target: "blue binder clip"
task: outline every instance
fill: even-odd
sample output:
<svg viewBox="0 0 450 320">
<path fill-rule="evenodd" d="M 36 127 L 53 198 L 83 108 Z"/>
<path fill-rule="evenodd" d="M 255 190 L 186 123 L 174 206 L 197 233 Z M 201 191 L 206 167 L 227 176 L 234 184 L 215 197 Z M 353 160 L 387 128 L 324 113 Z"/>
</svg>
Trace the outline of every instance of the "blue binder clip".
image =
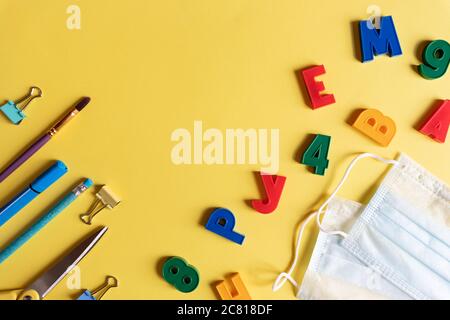
<svg viewBox="0 0 450 320">
<path fill-rule="evenodd" d="M 31 101 L 37 98 L 42 97 L 42 90 L 37 87 L 31 87 L 28 94 L 22 98 L 16 101 L 8 101 L 7 103 L 0 107 L 0 109 L 8 119 L 12 122 L 17 125 L 21 123 L 24 118 L 26 117 L 23 111 L 24 111 Z"/>
<path fill-rule="evenodd" d="M 111 276 L 107 276 L 105 283 L 102 286 L 91 292 L 89 290 L 85 290 L 77 299 L 78 300 L 101 300 L 101 299 L 108 290 L 115 287 L 118 287 L 118 281 L 115 277 Z"/>
</svg>

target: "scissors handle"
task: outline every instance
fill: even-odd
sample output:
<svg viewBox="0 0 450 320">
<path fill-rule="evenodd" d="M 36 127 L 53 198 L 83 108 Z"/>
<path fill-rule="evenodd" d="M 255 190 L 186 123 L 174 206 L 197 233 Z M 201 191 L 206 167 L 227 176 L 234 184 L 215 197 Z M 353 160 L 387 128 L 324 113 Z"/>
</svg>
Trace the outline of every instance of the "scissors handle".
<svg viewBox="0 0 450 320">
<path fill-rule="evenodd" d="M 8 290 L 0 291 L 0 300 L 40 300 L 40 297 L 38 292 L 34 290 L 30 289 L 28 290 L 19 289 L 15 290 Z"/>
</svg>

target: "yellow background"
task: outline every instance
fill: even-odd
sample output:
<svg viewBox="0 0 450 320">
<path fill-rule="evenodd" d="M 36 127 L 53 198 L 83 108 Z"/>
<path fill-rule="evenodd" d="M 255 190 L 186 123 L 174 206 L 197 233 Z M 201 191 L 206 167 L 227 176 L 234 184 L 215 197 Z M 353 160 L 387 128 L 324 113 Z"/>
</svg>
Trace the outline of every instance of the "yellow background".
<svg viewBox="0 0 450 320">
<path fill-rule="evenodd" d="M 94 221 L 96 226 L 107 225 L 111 229 L 81 264 L 82 287 L 93 289 L 102 283 L 105 275 L 111 274 L 120 279 L 120 287 L 109 292 L 105 299 L 216 299 L 211 285 L 229 273 L 239 272 L 254 299 L 291 299 L 295 292 L 289 284 L 275 294 L 270 289 L 278 273 L 286 270 L 291 260 L 295 226 L 325 194 L 330 192 L 355 153 L 370 151 L 389 158 L 405 152 L 446 182 L 450 183 L 450 142 L 440 145 L 413 129 L 438 99 L 449 99 L 450 73 L 435 81 L 424 80 L 415 70 L 423 42 L 440 38 L 449 40 L 450 1 L 446 0 L 401 1 L 376 0 L 383 14 L 393 16 L 404 54 L 397 58 L 380 57 L 364 65 L 356 57 L 353 22 L 367 18 L 366 8 L 375 1 L 291 0 L 134 0 L 130 1 L 0 0 L 0 33 L 2 44 L 0 55 L 0 99 L 17 99 L 33 84 L 43 88 L 45 97 L 32 103 L 27 111 L 28 118 L 19 126 L 11 125 L 5 117 L 0 117 L 0 165 L 4 165 L 63 114 L 82 95 L 92 96 L 92 102 L 69 126 L 0 186 L 1 203 L 6 201 L 55 159 L 63 160 L 71 170 L 66 176 L 1 228 L 0 243 L 5 245 L 83 177 L 91 177 L 98 185 L 107 184 L 123 198 L 123 203 L 113 211 L 102 212 Z M 171 161 L 171 132 L 179 127 L 193 130 L 193 120 L 202 120 L 205 128 L 280 128 L 280 174 L 288 177 L 277 212 L 262 216 L 247 206 L 245 200 L 261 197 L 253 172 L 259 170 L 259 165 L 209 166 L 175 166 Z M 0 265 L 0 289 L 25 287 L 71 246 L 95 228 L 82 224 L 78 217 L 94 200 L 94 190 L 90 190 L 8 260 Z M 388 148 L 382 148 L 353 129 L 346 121 L 356 109 L 374 107 L 395 119 L 398 133 Z M 337 99 L 336 104 L 314 111 L 308 108 L 293 71 L 315 64 L 324 64 L 328 73 L 320 78 Z M 202 282 L 192 294 L 179 293 L 160 278 L 158 269 L 161 259 L 172 255 L 182 256 L 199 270 Z M 324 177 L 311 174 L 306 167 L 297 163 L 298 152 L 308 135 L 318 133 L 331 135 L 330 166 Z M 201 224 L 208 209 L 219 206 L 230 208 L 237 217 L 236 230 L 247 235 L 242 248 L 207 231 Z M 375 184 L 387 167 L 368 159 L 359 165 L 340 196 L 366 202 Z M 81 7 L 81 30 L 68 30 L 66 9 L 71 3 Z M 81 291 L 68 289 L 63 281 L 48 295 L 50 299 L 75 298 Z M 295 278 L 300 280 L 313 246 L 316 229 L 311 227 L 307 251 Z"/>
</svg>

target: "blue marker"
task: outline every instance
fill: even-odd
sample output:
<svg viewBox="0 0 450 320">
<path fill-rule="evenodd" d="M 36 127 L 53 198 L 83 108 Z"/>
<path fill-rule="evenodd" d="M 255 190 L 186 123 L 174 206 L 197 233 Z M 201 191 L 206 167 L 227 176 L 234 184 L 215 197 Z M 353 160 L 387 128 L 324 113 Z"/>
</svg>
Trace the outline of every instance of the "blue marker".
<svg viewBox="0 0 450 320">
<path fill-rule="evenodd" d="M 43 216 L 33 224 L 30 228 L 8 245 L 4 250 L 0 252 L 0 264 L 4 261 L 29 240 L 37 233 L 43 228 L 53 219 L 73 202 L 80 195 L 93 185 L 93 180 L 87 179 L 70 192 L 55 205 L 48 213 Z"/>
<path fill-rule="evenodd" d="M 62 177 L 68 170 L 64 163 L 60 161 L 55 161 L 57 162 L 53 165 L 42 174 L 24 190 L 20 193 L 12 200 L 2 208 L 0 210 L 0 226 L 4 225 L 6 222 L 22 209 L 54 183 Z"/>
</svg>

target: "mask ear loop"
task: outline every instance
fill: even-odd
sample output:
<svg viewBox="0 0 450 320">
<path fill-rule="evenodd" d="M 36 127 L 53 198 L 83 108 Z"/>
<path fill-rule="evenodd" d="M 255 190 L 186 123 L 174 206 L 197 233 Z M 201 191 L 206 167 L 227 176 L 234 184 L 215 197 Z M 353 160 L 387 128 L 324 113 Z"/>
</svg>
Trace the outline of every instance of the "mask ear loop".
<svg viewBox="0 0 450 320">
<path fill-rule="evenodd" d="M 333 235 L 339 235 L 345 238 L 349 235 L 342 231 L 337 230 L 335 231 L 331 231 L 324 229 L 320 220 L 324 210 L 330 202 L 336 195 L 339 191 L 348 178 L 353 168 L 359 160 L 366 158 L 372 158 L 386 164 L 397 165 L 399 162 L 395 160 L 387 159 L 381 157 L 377 155 L 370 153 L 364 153 L 359 155 L 353 159 L 348 167 L 345 172 L 344 175 L 335 189 L 325 202 L 321 206 L 317 212 L 316 218 L 316 222 L 321 231 L 328 234 Z"/>
<path fill-rule="evenodd" d="M 324 229 L 320 220 L 322 214 L 324 210 L 329 203 L 335 196 L 347 179 L 353 168 L 359 160 L 366 158 L 372 158 L 387 164 L 396 165 L 400 163 L 395 160 L 386 159 L 371 153 L 363 153 L 354 158 L 346 170 L 341 180 L 333 192 L 321 206 L 318 211 L 311 213 L 304 221 L 301 226 L 297 239 L 295 249 L 295 255 L 294 260 L 288 272 L 284 272 L 279 275 L 275 281 L 272 290 L 275 292 L 279 290 L 287 281 L 291 282 L 297 289 L 298 283 L 293 279 L 292 274 L 299 260 L 299 254 L 301 246 L 301 242 L 305 228 L 312 218 L 316 217 L 316 222 L 322 232 L 333 235 L 339 235 L 343 237 L 347 237 L 347 233 L 340 231 L 329 231 Z"/>
<path fill-rule="evenodd" d="M 288 279 L 294 287 L 298 288 L 298 283 L 293 279 L 292 274 L 299 260 L 299 254 L 301 246 L 301 242 L 305 228 L 312 219 L 318 213 L 317 211 L 310 214 L 303 222 L 301 226 L 298 234 L 296 243 L 295 248 L 295 255 L 294 260 L 288 272 L 282 272 L 277 278 L 272 288 L 273 292 L 277 291 L 282 288 Z"/>
</svg>

